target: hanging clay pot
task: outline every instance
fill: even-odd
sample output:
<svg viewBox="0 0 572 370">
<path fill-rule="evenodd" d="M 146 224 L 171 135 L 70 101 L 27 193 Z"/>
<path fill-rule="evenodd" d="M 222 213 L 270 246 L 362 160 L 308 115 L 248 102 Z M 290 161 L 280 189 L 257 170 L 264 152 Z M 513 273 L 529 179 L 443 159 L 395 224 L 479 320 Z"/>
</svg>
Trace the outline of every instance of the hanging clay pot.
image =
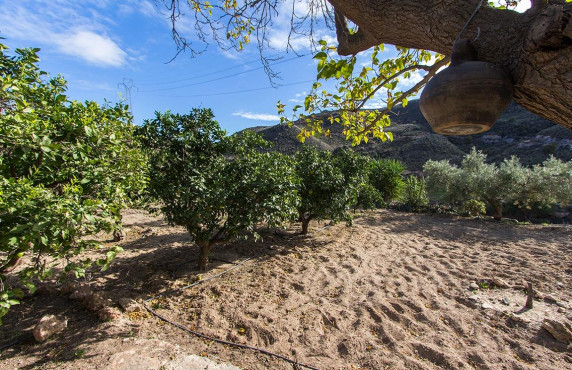
<svg viewBox="0 0 572 370">
<path fill-rule="evenodd" d="M 423 114 L 436 133 L 446 135 L 469 135 L 488 131 L 512 99 L 513 89 L 511 78 L 498 66 L 494 64 L 476 61 L 476 50 L 469 39 L 461 39 L 454 43 L 450 66 L 438 73 L 428 82 L 420 97 L 420 108 Z"/>
</svg>

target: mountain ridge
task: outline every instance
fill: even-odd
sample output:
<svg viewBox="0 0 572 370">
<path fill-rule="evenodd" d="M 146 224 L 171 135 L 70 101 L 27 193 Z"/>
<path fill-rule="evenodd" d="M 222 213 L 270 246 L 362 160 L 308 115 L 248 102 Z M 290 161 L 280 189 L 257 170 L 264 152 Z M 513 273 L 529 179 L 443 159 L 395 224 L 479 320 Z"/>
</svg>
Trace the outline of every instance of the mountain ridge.
<svg viewBox="0 0 572 370">
<path fill-rule="evenodd" d="M 513 155 L 518 156 L 523 164 L 529 166 L 540 163 L 552 155 L 564 161 L 572 160 L 572 131 L 564 127 L 535 115 L 513 103 L 505 110 L 491 129 L 484 133 L 468 136 L 445 136 L 434 133 L 420 111 L 418 100 L 413 100 L 405 107 L 396 107 L 392 114 L 392 125 L 386 130 L 393 133 L 394 139 L 391 143 L 375 139 L 352 148 L 358 152 L 378 158 L 394 158 L 404 163 L 409 171 L 420 171 L 427 160 L 448 160 L 458 165 L 464 156 L 474 147 L 486 153 L 489 162 L 499 163 Z M 299 121 L 294 122 L 292 126 L 283 125 L 265 126 L 258 126 L 246 129 L 260 134 L 267 140 L 275 144 L 271 150 L 293 155 L 303 145 L 311 145 L 323 150 L 335 151 L 347 147 L 352 147 L 343 134 L 343 127 L 336 124 L 332 125 L 325 120 L 333 112 L 324 112 L 319 114 L 324 120 L 324 127 L 331 130 L 331 137 L 308 137 L 305 144 L 301 143 L 295 138 L 303 124 Z"/>
</svg>

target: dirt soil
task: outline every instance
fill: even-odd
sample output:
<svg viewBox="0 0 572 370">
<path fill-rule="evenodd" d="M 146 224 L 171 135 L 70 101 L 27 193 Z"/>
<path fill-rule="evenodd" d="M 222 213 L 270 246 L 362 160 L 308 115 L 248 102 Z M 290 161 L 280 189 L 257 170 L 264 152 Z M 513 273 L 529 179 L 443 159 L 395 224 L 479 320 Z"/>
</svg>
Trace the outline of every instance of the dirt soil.
<svg viewBox="0 0 572 370">
<path fill-rule="evenodd" d="M 353 227 L 312 223 L 310 236 L 297 235 L 294 228 L 280 233 L 266 232 L 263 242 L 239 241 L 215 247 L 210 271 L 201 274 L 196 270 L 198 251 L 183 228 L 167 226 L 161 219 L 136 210 L 125 213 L 126 239 L 120 243 L 125 250 L 105 273 L 94 270 L 90 277 L 77 282 L 106 297 L 112 306 L 122 298 L 131 298 L 140 302 L 161 293 L 165 295 L 147 303 L 158 314 L 185 327 L 213 337 L 258 347 L 320 369 L 572 369 L 572 345 L 558 342 L 541 325 L 545 317 L 564 322 L 572 320 L 572 229 L 570 225 L 547 226 L 515 225 L 445 216 L 383 211 L 359 214 Z M 163 321 L 144 310 L 118 313 L 116 320 L 104 321 L 59 286 L 49 283 L 9 312 L 0 328 L 0 368 L 5 369 L 21 368 L 80 369 L 102 368 L 125 369 L 192 368 L 186 360 L 194 355 L 246 369 L 292 369 L 294 365 L 270 356 L 201 339 Z M 31 334 L 35 324 L 46 313 L 68 318 L 68 328 L 43 343 L 36 343 Z M 525 309 L 524 281 L 532 282 L 537 295 L 533 309 Z M 235 266 L 248 258 L 252 258 L 226 274 L 185 290 L 178 289 Z M 200 368 L 216 369 L 211 364 Z"/>
</svg>

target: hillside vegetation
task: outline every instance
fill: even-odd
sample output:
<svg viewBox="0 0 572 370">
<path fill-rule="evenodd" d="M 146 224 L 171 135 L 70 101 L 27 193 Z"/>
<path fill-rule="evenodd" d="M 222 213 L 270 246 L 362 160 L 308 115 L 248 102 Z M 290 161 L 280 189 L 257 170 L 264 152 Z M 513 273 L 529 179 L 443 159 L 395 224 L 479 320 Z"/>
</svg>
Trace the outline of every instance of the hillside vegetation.
<svg viewBox="0 0 572 370">
<path fill-rule="evenodd" d="M 499 163 L 504 159 L 514 155 L 518 156 L 523 164 L 530 165 L 541 163 L 551 155 L 565 161 L 572 160 L 572 132 L 561 126 L 532 114 L 515 104 L 511 104 L 500 117 L 492 129 L 485 133 L 468 136 L 445 136 L 434 133 L 420 111 L 417 99 L 411 102 L 404 108 L 395 108 L 392 118 L 392 126 L 387 130 L 393 132 L 394 141 L 382 143 L 378 140 L 373 140 L 366 144 L 362 144 L 354 148 L 358 152 L 375 157 L 386 157 L 398 159 L 411 171 L 420 171 L 427 160 L 448 160 L 458 165 L 464 156 L 474 147 L 486 154 L 489 161 Z M 254 127 L 249 130 L 262 134 L 265 139 L 275 144 L 272 150 L 291 154 L 299 150 L 303 145 L 295 138 L 303 123 L 295 123 L 290 127 L 283 125 Z M 332 137 L 311 137 L 306 140 L 307 143 L 320 149 L 334 151 L 343 147 L 348 147 L 352 144 L 344 139 L 342 126 L 325 124 L 325 128 L 330 128 Z M 326 112 L 322 114 L 324 120 L 332 113 Z"/>
</svg>

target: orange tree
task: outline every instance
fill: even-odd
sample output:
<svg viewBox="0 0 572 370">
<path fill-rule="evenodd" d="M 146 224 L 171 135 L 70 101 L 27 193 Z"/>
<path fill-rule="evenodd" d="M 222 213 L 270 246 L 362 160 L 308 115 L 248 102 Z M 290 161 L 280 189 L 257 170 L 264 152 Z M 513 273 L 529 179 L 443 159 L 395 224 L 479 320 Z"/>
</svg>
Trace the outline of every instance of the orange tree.
<svg viewBox="0 0 572 370">
<path fill-rule="evenodd" d="M 299 220 L 302 224 L 302 234 L 307 234 L 310 221 L 314 219 L 330 219 L 335 222 L 344 220 L 349 224 L 353 223 L 349 210 L 357 204 L 360 185 L 364 183 L 367 164 L 367 158 L 346 149 L 335 155 L 325 151 L 320 151 L 310 146 L 305 146 L 296 155 L 296 171 L 300 181 L 299 188 L 300 202 L 298 208 L 298 214 Z"/>
<path fill-rule="evenodd" d="M 296 179 L 292 159 L 277 153 L 258 153 L 256 148 L 267 145 L 258 135 L 248 132 L 241 135 L 227 136 L 214 119 L 212 111 L 208 109 L 193 109 L 189 114 L 157 113 L 156 118 L 145 122 L 139 131 L 143 144 L 148 150 L 150 178 L 149 188 L 152 195 L 161 201 L 161 209 L 169 223 L 184 226 L 200 249 L 198 268 L 205 271 L 213 244 L 227 241 L 244 233 L 258 236 L 255 229 L 258 223 L 265 222 L 274 227 L 293 218 L 297 201 Z"/>
<path fill-rule="evenodd" d="M 100 243 L 88 237 L 102 231 L 110 232 L 121 228 L 120 210 L 129 202 L 129 196 L 142 192 L 146 179 L 143 155 L 134 139 L 130 115 L 125 106 L 103 107 L 94 102 L 81 103 L 69 100 L 65 94 L 67 81 L 60 77 L 49 79 L 37 67 L 39 49 L 15 49 L 15 56 L 6 55 L 6 46 L 0 44 L 0 298 L 0 318 L 24 294 L 18 287 L 7 284 L 7 274 L 19 264 L 24 256 L 29 257 L 19 273 L 20 283 L 33 292 L 35 278 L 43 279 L 53 274 L 53 267 L 64 260 L 66 272 L 75 272 L 76 276 L 81 277 L 93 262 L 80 256 L 86 249 L 99 247 Z M 106 257 L 95 261 L 105 269 L 120 248 L 109 249 Z M 70 258 L 80 255 L 72 264 Z"/>
</svg>

